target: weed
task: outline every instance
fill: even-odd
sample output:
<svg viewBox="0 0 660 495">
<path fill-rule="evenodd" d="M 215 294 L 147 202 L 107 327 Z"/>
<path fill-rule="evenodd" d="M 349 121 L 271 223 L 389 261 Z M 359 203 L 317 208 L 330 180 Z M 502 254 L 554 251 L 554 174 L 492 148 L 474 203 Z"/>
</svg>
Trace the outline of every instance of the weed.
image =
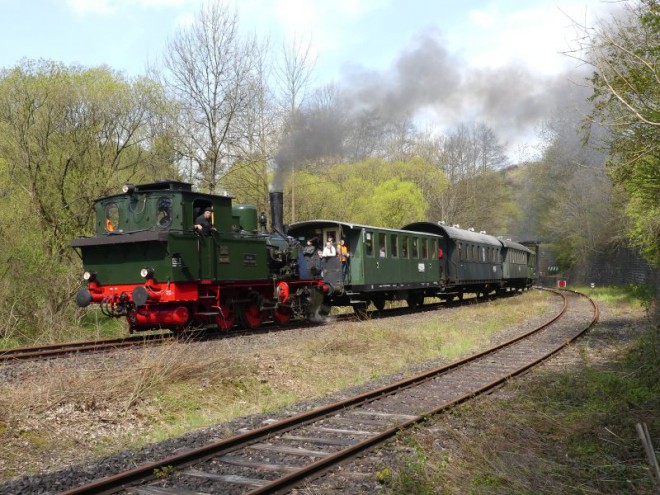
<svg viewBox="0 0 660 495">
<path fill-rule="evenodd" d="M 153 476 L 157 479 L 161 479 L 165 478 L 169 476 L 173 473 L 174 469 L 173 466 L 169 465 L 168 466 L 164 466 L 159 468 L 155 468 L 153 474 Z"/>
</svg>

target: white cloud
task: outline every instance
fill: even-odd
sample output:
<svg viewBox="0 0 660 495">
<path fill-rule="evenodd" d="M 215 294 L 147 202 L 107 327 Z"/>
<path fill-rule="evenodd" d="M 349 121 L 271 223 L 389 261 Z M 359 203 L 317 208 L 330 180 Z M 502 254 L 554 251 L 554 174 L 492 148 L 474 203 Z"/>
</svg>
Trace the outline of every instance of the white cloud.
<svg viewBox="0 0 660 495">
<path fill-rule="evenodd" d="M 587 11 L 587 6 L 576 3 L 562 5 L 541 1 L 541 5 L 531 8 L 502 9 L 501 4 L 494 4 L 486 9 L 470 10 L 466 23 L 449 31 L 448 37 L 455 49 L 459 51 L 471 65 L 483 67 L 500 67 L 514 63 L 520 63 L 539 73 L 552 74 L 564 69 L 573 62 L 561 53 L 568 50 L 574 38 L 574 19 L 578 22 L 584 22 L 586 15 L 597 10 L 603 4 L 591 2 L 591 7 Z"/>
</svg>

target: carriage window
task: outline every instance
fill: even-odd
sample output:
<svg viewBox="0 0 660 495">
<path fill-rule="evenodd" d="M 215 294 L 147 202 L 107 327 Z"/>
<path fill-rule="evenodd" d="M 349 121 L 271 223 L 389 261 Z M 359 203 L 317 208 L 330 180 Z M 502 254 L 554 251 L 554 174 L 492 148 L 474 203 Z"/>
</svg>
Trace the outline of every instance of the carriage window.
<svg viewBox="0 0 660 495">
<path fill-rule="evenodd" d="M 373 233 L 371 232 L 365 232 L 365 251 L 367 256 L 373 256 Z"/>
<path fill-rule="evenodd" d="M 419 251 L 418 247 L 419 239 L 417 238 L 412 238 L 412 258 L 414 259 L 418 259 L 419 257 Z"/>
<path fill-rule="evenodd" d="M 158 200 L 157 207 L 157 225 L 162 228 L 168 228 L 172 221 L 172 199 L 163 197 Z"/>
<path fill-rule="evenodd" d="M 428 239 L 423 239 L 421 240 L 422 250 L 422 258 L 424 259 L 428 259 Z"/>
<path fill-rule="evenodd" d="M 486 262 L 486 248 L 482 247 L 481 249 L 482 253 L 482 262 Z"/>
<path fill-rule="evenodd" d="M 387 256 L 386 245 L 386 235 L 382 233 L 378 234 L 379 257 L 384 258 Z"/>
<path fill-rule="evenodd" d="M 459 242 L 458 245 L 458 257 L 459 261 L 462 261 L 463 259 L 463 254 L 462 243 Z"/>
<path fill-rule="evenodd" d="M 105 206 L 105 210 L 104 227 L 107 232 L 111 232 L 117 230 L 119 227 L 119 209 L 117 203 L 112 203 Z"/>
<path fill-rule="evenodd" d="M 406 236 L 402 236 L 401 241 L 401 257 L 404 258 L 408 258 L 408 249 L 409 251 L 408 242 L 408 237 Z"/>
<path fill-rule="evenodd" d="M 398 235 L 397 235 L 392 234 L 390 238 L 390 252 L 392 257 L 398 257 Z"/>
</svg>

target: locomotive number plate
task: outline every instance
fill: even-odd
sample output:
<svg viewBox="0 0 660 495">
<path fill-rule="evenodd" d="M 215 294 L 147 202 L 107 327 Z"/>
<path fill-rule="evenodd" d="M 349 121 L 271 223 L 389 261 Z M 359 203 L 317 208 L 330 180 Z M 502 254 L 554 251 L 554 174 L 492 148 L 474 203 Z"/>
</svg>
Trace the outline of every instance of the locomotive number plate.
<svg viewBox="0 0 660 495">
<path fill-rule="evenodd" d="M 243 265 L 248 266 L 256 266 L 257 262 L 257 258 L 255 254 L 244 254 L 243 257 Z"/>
</svg>

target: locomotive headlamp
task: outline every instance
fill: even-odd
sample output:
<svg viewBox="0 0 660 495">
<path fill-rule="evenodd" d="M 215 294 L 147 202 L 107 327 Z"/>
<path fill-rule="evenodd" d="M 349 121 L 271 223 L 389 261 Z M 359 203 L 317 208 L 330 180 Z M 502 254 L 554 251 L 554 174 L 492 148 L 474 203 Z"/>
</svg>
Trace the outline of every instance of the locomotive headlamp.
<svg viewBox="0 0 660 495">
<path fill-rule="evenodd" d="M 142 268 L 140 272 L 141 277 L 148 279 L 153 278 L 154 272 L 155 271 L 151 268 Z"/>
<path fill-rule="evenodd" d="M 122 187 L 122 191 L 125 193 L 133 193 L 135 190 L 135 186 L 132 184 L 126 184 Z"/>
<path fill-rule="evenodd" d="M 96 276 L 96 272 L 92 271 L 85 271 L 83 275 L 83 280 L 88 281 L 88 282 L 91 281 L 95 280 Z"/>
</svg>

